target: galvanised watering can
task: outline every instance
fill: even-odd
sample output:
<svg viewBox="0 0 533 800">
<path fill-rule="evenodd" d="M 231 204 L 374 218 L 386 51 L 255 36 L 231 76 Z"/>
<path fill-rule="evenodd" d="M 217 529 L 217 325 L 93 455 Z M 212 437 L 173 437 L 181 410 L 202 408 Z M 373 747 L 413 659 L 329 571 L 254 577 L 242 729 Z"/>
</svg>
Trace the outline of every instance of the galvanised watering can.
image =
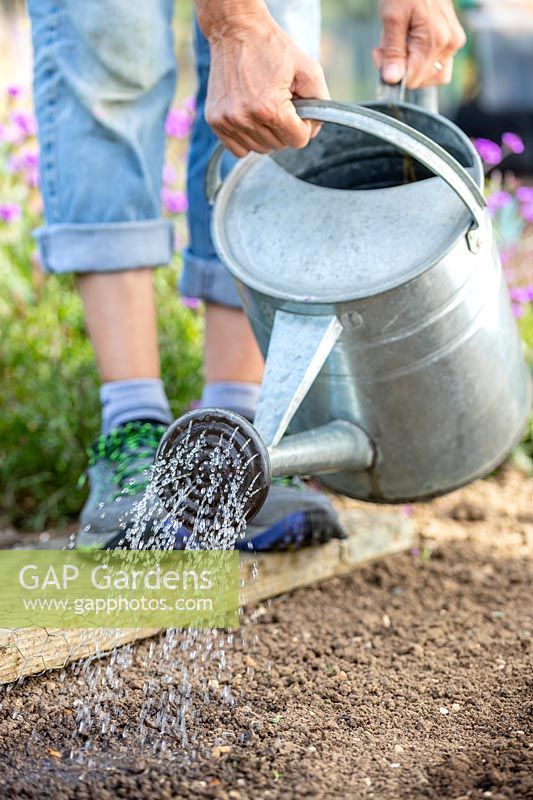
<svg viewBox="0 0 533 800">
<path fill-rule="evenodd" d="M 208 173 L 208 192 L 214 205 L 212 228 L 217 251 L 236 281 L 245 310 L 267 362 L 255 425 L 217 410 L 194 412 L 173 424 L 159 450 L 165 458 L 185 435 L 218 444 L 231 441 L 230 469 L 248 468 L 246 514 L 252 518 L 266 497 L 271 474 L 313 475 L 335 492 L 377 503 L 412 502 L 446 493 L 490 472 L 504 459 L 521 435 L 530 409 L 530 380 L 502 272 L 482 191 L 484 178 L 481 162 L 469 139 L 446 118 L 408 104 L 382 102 L 360 107 L 320 101 L 298 101 L 299 115 L 323 123 L 320 135 L 303 150 L 288 150 L 268 156 L 250 155 L 238 163 L 224 183 L 220 177 L 221 151 L 215 154 Z M 191 497 L 191 517 L 199 501 L 203 477 L 199 473 L 197 498 Z"/>
</svg>

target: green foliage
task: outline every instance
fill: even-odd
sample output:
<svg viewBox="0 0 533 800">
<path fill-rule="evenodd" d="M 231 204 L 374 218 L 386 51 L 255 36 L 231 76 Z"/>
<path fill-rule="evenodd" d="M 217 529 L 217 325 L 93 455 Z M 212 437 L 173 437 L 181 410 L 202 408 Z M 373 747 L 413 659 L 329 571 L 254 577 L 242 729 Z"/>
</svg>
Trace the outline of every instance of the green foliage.
<svg viewBox="0 0 533 800">
<path fill-rule="evenodd" d="M 11 524 L 24 529 L 41 530 L 45 526 L 60 525 L 76 517 L 85 499 L 85 490 L 77 487 L 86 466 L 86 448 L 98 434 L 100 425 L 99 380 L 78 296 L 71 275 L 45 278 L 37 263 L 32 231 L 42 224 L 42 206 L 30 157 L 37 152 L 31 113 L 25 112 L 26 98 L 5 98 L 0 114 L 0 327 L 2 334 L 0 353 L 0 371 L 3 377 L 0 390 L 0 525 Z M 201 391 L 201 355 L 202 317 L 184 306 L 175 292 L 179 260 L 177 255 L 170 269 L 156 271 L 155 278 L 159 317 L 162 373 L 174 415 L 180 415 Z M 177 190 L 184 184 L 183 156 L 186 142 L 173 139 L 169 144 L 169 157 L 175 167 Z M 174 218 L 182 234 L 183 214 Z M 13 114 L 20 112 L 25 116 L 18 121 Z M 5 219 L 6 210 L 12 214 Z"/>
<path fill-rule="evenodd" d="M 0 323 L 2 327 L 2 347 L 0 351 L 0 369 L 3 376 L 0 422 L 0 522 L 37 530 L 46 525 L 61 524 L 78 513 L 86 495 L 76 487 L 86 465 L 85 449 L 98 433 L 100 420 L 98 392 L 99 382 L 92 351 L 86 332 L 80 303 L 70 278 L 51 278 L 44 281 L 31 275 L 31 263 L 27 257 L 15 260 L 13 251 L 8 255 L 1 247 L 0 278 L 4 291 L 0 308 Z M 174 414 L 181 414 L 201 390 L 201 317 L 181 305 L 175 291 L 175 270 L 162 270 L 156 274 L 162 356 L 162 371 Z"/>
</svg>

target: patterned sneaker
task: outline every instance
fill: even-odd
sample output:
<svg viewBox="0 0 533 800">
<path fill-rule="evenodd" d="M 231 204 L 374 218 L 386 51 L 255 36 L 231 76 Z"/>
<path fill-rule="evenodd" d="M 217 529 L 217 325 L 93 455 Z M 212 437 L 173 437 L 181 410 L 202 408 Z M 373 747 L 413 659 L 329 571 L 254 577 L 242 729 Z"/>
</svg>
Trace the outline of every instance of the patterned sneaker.
<svg viewBox="0 0 533 800">
<path fill-rule="evenodd" d="M 245 536 L 235 543 L 235 548 L 247 552 L 282 551 L 292 551 L 305 547 L 324 543 L 334 538 L 341 539 L 347 537 L 341 527 L 336 513 L 329 499 L 319 491 L 307 487 L 304 482 L 297 478 L 290 479 L 275 479 L 263 508 L 247 526 Z M 175 549 L 184 549 L 191 535 L 183 526 L 175 535 Z"/>
<path fill-rule="evenodd" d="M 133 520 L 132 512 L 145 491 L 160 440 L 167 426 L 153 422 L 133 421 L 114 429 L 110 434 L 100 436 L 88 449 L 88 473 L 90 488 L 89 496 L 80 517 L 80 529 L 76 539 L 76 548 L 112 549 L 122 545 L 122 541 Z M 159 503 L 151 512 L 143 536 L 149 539 L 154 523 L 165 513 Z"/>
</svg>

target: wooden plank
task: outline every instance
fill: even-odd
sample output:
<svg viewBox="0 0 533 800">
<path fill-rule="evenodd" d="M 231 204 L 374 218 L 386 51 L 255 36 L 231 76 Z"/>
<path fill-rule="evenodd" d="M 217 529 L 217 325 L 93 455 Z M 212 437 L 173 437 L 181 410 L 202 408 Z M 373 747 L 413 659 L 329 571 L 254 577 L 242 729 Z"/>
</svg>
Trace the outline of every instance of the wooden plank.
<svg viewBox="0 0 533 800">
<path fill-rule="evenodd" d="M 241 594 L 242 605 L 254 604 L 266 599 L 337 576 L 348 574 L 357 567 L 374 560 L 408 549 L 412 544 L 412 526 L 407 518 L 398 513 L 368 512 L 357 509 L 339 511 L 341 522 L 348 535 L 345 540 L 333 540 L 326 544 L 289 553 L 264 554 L 257 557 L 244 555 L 241 560 L 242 589 Z M 9 683 L 26 676 L 40 673 L 48 669 L 61 668 L 71 662 L 90 657 L 98 657 L 119 646 L 157 635 L 158 629 L 83 629 L 79 630 L 37 629 L 0 629 L 0 684 Z"/>
<path fill-rule="evenodd" d="M 26 676 L 38 674 L 50 669 L 60 669 L 69 663 L 89 657 L 99 657 L 119 646 L 156 635 L 159 629 L 44 629 L 0 629 L 0 685 L 12 682 Z"/>
<path fill-rule="evenodd" d="M 367 512 L 354 509 L 339 512 L 340 522 L 349 536 L 343 540 L 336 539 L 318 547 L 304 549 L 290 553 L 279 553 L 265 554 L 258 557 L 245 556 L 241 563 L 242 576 L 244 584 L 241 597 L 243 605 L 253 604 L 272 597 L 337 576 L 348 574 L 357 567 L 369 562 L 411 548 L 413 539 L 412 525 L 406 517 L 398 513 Z"/>
</svg>

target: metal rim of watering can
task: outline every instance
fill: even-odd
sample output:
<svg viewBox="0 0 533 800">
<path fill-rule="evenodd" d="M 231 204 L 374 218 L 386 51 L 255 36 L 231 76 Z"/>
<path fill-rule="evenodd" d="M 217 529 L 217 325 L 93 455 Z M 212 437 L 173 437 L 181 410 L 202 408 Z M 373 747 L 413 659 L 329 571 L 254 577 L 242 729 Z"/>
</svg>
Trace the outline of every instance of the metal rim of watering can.
<svg viewBox="0 0 533 800">
<path fill-rule="evenodd" d="M 298 113 L 302 118 L 354 128 L 374 136 L 392 145 L 425 166 L 437 176 L 443 179 L 455 192 L 472 216 L 474 221 L 467 235 L 471 247 L 476 250 L 475 233 L 483 226 L 486 203 L 483 193 L 471 176 L 453 156 L 431 139 L 405 123 L 371 108 L 318 100 L 298 100 L 294 102 Z M 206 177 L 206 192 L 209 202 L 213 205 L 223 184 L 221 173 L 221 165 L 224 149 L 221 144 L 215 151 L 209 162 Z"/>
</svg>

